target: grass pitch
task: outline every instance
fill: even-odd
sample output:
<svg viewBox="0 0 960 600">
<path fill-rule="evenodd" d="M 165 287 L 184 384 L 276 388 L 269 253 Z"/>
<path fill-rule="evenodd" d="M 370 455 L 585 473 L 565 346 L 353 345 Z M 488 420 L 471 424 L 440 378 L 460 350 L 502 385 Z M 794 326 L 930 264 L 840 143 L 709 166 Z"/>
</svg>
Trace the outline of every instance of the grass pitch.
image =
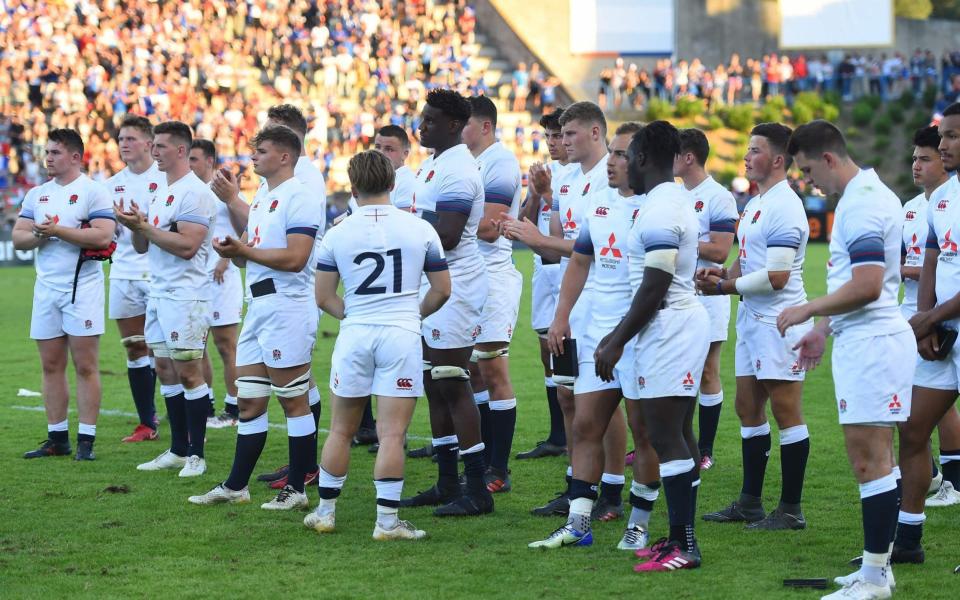
<svg viewBox="0 0 960 600">
<path fill-rule="evenodd" d="M 670 594 L 670 598 L 819 598 L 821 591 L 795 591 L 782 588 L 783 578 L 832 577 L 850 572 L 846 561 L 860 552 L 861 534 L 858 491 L 847 464 L 827 365 L 808 376 L 804 397 L 812 447 L 804 497 L 809 529 L 799 532 L 747 532 L 735 525 L 696 524 L 705 562 L 701 570 L 640 576 L 632 571 L 633 554 L 615 550 L 625 521 L 595 524 L 593 547 L 543 551 L 527 549 L 526 544 L 551 532 L 563 520 L 532 517 L 527 511 L 552 497 L 563 486 L 564 458 L 511 462 L 514 491 L 496 496 L 496 513 L 479 519 L 439 520 L 426 509 L 404 509 L 400 515 L 429 532 L 430 539 L 416 543 L 376 543 L 370 538 L 375 517 L 372 458 L 365 448 L 354 449 L 350 474 L 338 505 L 338 532 L 324 537 L 302 527 L 303 513 L 269 513 L 258 506 L 274 495 L 262 484 L 251 484 L 251 505 L 200 507 L 187 504 L 187 496 L 206 491 L 227 476 L 233 454 L 235 429 L 208 431 L 206 476 L 182 481 L 174 472 L 137 472 L 134 467 L 165 450 L 169 431 L 162 426 L 160 443 L 122 444 L 118 441 L 135 426 L 122 349 L 112 322 L 102 340 L 103 410 L 98 426 L 97 461 L 83 464 L 56 458 L 26 461 L 19 456 L 46 437 L 40 397 L 17 397 L 18 388 L 40 390 L 39 359 L 28 333 L 34 272 L 30 267 L 0 270 L 0 330 L 7 333 L 0 350 L 0 421 L 0 598 L 76 597 L 263 597 L 290 591 L 326 597 L 455 598 L 497 594 L 516 598 L 648 595 Z M 510 359 L 519 403 L 514 451 L 526 450 L 545 435 L 548 422 L 536 339 L 529 326 L 530 253 L 516 252 L 516 263 L 525 275 L 524 300 Z M 912 598 L 960 598 L 960 577 L 950 574 L 960 559 L 957 537 L 960 507 L 928 510 L 925 565 L 897 567 L 898 596 Z M 717 510 L 739 493 L 740 467 L 739 427 L 734 410 L 733 345 L 724 346 L 723 367 L 726 400 L 717 441 L 715 467 L 703 475 L 699 512 Z M 825 292 L 826 245 L 808 248 L 806 276 L 808 294 L 815 297 Z M 272 430 L 257 473 L 287 462 L 285 429 Z M 405 493 L 426 488 L 435 478 L 435 466 L 427 460 L 408 461 Z M 775 441 L 766 479 L 765 504 L 771 510 L 779 497 L 779 456 Z M 312 368 L 321 384 L 328 378 L 333 337 L 320 337 Z M 430 436 L 426 406 L 422 399 L 410 429 L 412 447 Z M 665 504 L 661 496 L 651 523 L 652 539 L 667 533 Z M 278 404 L 271 403 L 271 423 L 284 424 Z M 334 334 L 337 323 L 328 317 L 321 321 L 320 330 Z M 327 391 L 322 385 L 325 412 L 320 427 L 329 423 Z M 77 418 L 71 408 L 70 435 L 75 444 Z"/>
</svg>

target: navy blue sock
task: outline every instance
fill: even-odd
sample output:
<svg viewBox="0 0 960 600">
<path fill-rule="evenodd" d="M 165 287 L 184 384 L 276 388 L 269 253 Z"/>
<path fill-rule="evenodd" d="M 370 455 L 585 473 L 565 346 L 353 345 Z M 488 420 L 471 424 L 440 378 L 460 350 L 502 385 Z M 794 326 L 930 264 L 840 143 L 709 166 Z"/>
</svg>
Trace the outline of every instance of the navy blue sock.
<svg viewBox="0 0 960 600">
<path fill-rule="evenodd" d="M 127 369 L 128 380 L 140 423 L 149 428 L 156 430 L 155 415 L 156 410 L 154 398 L 155 384 L 155 374 L 149 366 Z"/>
<path fill-rule="evenodd" d="M 204 398 L 200 398 L 195 400 L 185 400 L 185 407 L 189 437 L 189 455 L 194 455 L 204 458 L 205 435 L 207 419 L 209 415 L 209 402 Z"/>
<path fill-rule="evenodd" d="M 662 477 L 662 483 L 666 498 L 670 528 L 669 540 L 680 544 L 686 548 L 688 529 L 692 529 L 693 519 L 692 510 L 693 506 L 692 495 L 692 488 L 695 472 L 691 470 L 680 474 Z"/>
<path fill-rule="evenodd" d="M 602 482 L 600 486 L 600 497 L 604 498 L 610 503 L 614 505 L 622 505 L 622 493 L 624 486 L 624 484 Z"/>
<path fill-rule="evenodd" d="M 503 473 L 507 473 L 516 423 L 517 411 L 515 407 L 505 410 L 490 410 L 490 417 L 493 447 L 490 452 L 489 464 Z"/>
<path fill-rule="evenodd" d="M 810 449 L 810 442 L 808 438 L 796 442 L 780 446 L 781 458 L 782 486 L 780 504 L 799 505 L 801 501 L 806 467 Z"/>
<path fill-rule="evenodd" d="M 771 445 L 771 435 L 767 433 L 742 440 L 743 476 L 742 493 L 759 499 L 762 495 L 766 466 L 768 461 Z"/>
<path fill-rule="evenodd" d="M 57 444 L 69 444 L 69 431 L 65 430 L 63 431 L 48 431 L 48 439 L 53 442 Z"/>
<path fill-rule="evenodd" d="M 861 504 L 863 519 L 864 543 L 864 551 L 877 554 L 886 553 L 889 549 L 891 526 L 891 522 L 896 523 L 898 509 L 897 490 L 893 489 L 888 491 L 861 499 Z"/>
<path fill-rule="evenodd" d="M 233 417 L 234 418 L 239 419 L 239 408 L 238 404 L 225 403 L 224 408 L 225 413 Z"/>
<path fill-rule="evenodd" d="M 183 391 L 175 395 L 165 397 L 165 402 L 167 409 L 167 414 L 170 425 L 171 435 L 171 440 L 170 451 L 174 454 L 183 457 L 189 456 L 189 442 L 187 410 L 186 405 L 186 401 Z M 204 423 L 206 418 L 204 414 Z"/>
<path fill-rule="evenodd" d="M 267 431 L 257 433 L 247 434 L 237 434 L 235 454 L 230 474 L 224 484 L 229 489 L 238 491 L 247 486 L 251 475 L 262 452 L 267 438 Z M 248 422 L 241 419 L 241 423 Z"/>
<path fill-rule="evenodd" d="M 315 425 L 318 433 L 319 431 L 319 422 L 321 414 L 321 402 L 318 402 L 309 406 L 314 419 Z"/>
<path fill-rule="evenodd" d="M 566 441 L 565 428 L 563 414 L 558 402 L 557 395 L 557 387 L 545 387 L 550 418 L 550 433 L 547 441 L 558 446 L 566 446 Z"/>
<path fill-rule="evenodd" d="M 483 453 L 486 461 L 489 465 L 491 461 L 491 453 L 494 446 L 494 439 L 493 441 L 494 432 L 490 409 L 487 401 L 476 405 L 480 416 L 481 434 L 481 438 L 485 446 Z"/>
<path fill-rule="evenodd" d="M 954 488 L 960 490 L 960 460 L 950 460 L 941 464 L 941 469 L 944 479 L 950 482 Z M 954 450 L 940 449 L 940 457 L 949 456 L 960 456 L 960 449 Z"/>
<path fill-rule="evenodd" d="M 468 491 L 472 493 L 486 493 L 486 487 L 484 476 L 486 469 L 486 464 L 484 452 L 480 451 L 461 455 L 463 459 Z"/>
<path fill-rule="evenodd" d="M 209 395 L 209 408 L 208 417 L 212 417 L 216 416 L 215 397 L 213 392 L 211 388 Z"/>
<path fill-rule="evenodd" d="M 438 470 L 438 486 L 441 491 L 448 492 L 459 490 L 458 454 L 458 446 L 455 444 L 444 444 L 434 447 L 435 454 L 437 458 Z"/>
<path fill-rule="evenodd" d="M 308 469 L 315 468 L 317 461 L 317 446 L 315 434 L 300 436 L 288 436 L 289 465 L 288 484 L 299 492 L 303 492 L 305 475 Z"/>
<path fill-rule="evenodd" d="M 713 445 L 716 437 L 723 403 L 710 406 L 699 405 L 699 429 L 698 438 L 700 455 L 713 455 Z"/>
</svg>

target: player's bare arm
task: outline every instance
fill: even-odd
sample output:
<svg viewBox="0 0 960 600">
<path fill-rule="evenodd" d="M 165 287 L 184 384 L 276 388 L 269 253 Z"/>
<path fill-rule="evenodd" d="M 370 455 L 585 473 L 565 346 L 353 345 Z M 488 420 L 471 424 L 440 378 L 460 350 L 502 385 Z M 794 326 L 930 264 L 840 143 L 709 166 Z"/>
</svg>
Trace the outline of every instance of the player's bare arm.
<svg viewBox="0 0 960 600">
<path fill-rule="evenodd" d="M 12 239 L 15 250 L 32 250 L 40 247 L 47 242 L 47 238 L 36 235 L 33 230 L 35 222 L 31 219 L 19 217 L 16 222 L 12 234 Z"/>
<path fill-rule="evenodd" d="M 246 230 L 249 213 L 249 206 L 243 199 L 240 193 L 238 176 L 225 168 L 221 168 L 215 175 L 211 183 L 211 188 L 217 197 L 228 206 L 231 223 L 235 231 L 239 234 Z"/>
<path fill-rule="evenodd" d="M 421 318 L 426 318 L 441 308 L 449 298 L 452 292 L 452 285 L 448 269 L 437 271 L 424 271 L 430 286 L 420 305 Z"/>
<path fill-rule="evenodd" d="M 552 202 L 552 190 L 551 173 L 549 169 L 540 162 L 532 164 L 528 172 L 528 195 L 522 206 L 520 214 L 521 219 L 525 218 L 535 222 L 538 218 L 539 213 L 543 201 Z"/>
<path fill-rule="evenodd" d="M 726 277 L 722 277 L 722 272 L 717 274 L 715 269 L 705 269 L 702 278 L 698 272 L 696 288 L 704 295 L 748 294 L 753 295 L 769 294 L 784 288 L 788 283 L 791 271 L 770 268 L 773 262 L 784 265 L 792 264 L 796 250 L 780 248 L 776 250 L 792 251 L 793 255 L 772 262 L 768 256 L 768 267 L 753 272 L 745 276 L 741 274 L 739 262 L 735 262 L 726 272 Z"/>
<path fill-rule="evenodd" d="M 789 327 L 805 322 L 815 316 L 829 316 L 854 312 L 879 298 L 883 287 L 884 269 L 883 265 L 867 264 L 852 269 L 851 280 L 844 284 L 834 292 L 801 305 L 789 307 L 778 316 L 777 326 L 780 333 L 783 337 Z"/>
<path fill-rule="evenodd" d="M 554 319 L 548 331 L 547 342 L 551 353 L 558 356 L 563 354 L 563 340 L 572 336 L 569 321 L 569 315 L 580 296 L 588 277 L 592 256 L 574 252 L 564 274 Z"/>
<path fill-rule="evenodd" d="M 222 256 L 233 258 L 233 254 L 248 261 L 252 261 L 277 271 L 296 272 L 303 269 L 310 257 L 314 243 L 314 238 L 309 235 L 298 233 L 291 233 L 286 236 L 287 248 L 263 248 L 255 247 L 248 243 L 244 244 L 238 243 L 228 237 L 220 247 L 225 249 L 226 253 L 218 251 Z M 227 247 L 227 240 L 231 241 Z"/>
<path fill-rule="evenodd" d="M 704 260 L 717 263 L 723 264 L 727 259 L 734 240 L 735 234 L 726 232 L 711 232 L 709 241 L 699 242 L 698 247 L 699 257 Z"/>
<path fill-rule="evenodd" d="M 114 203 L 114 213 L 118 223 L 128 228 L 131 233 L 131 243 L 137 253 L 142 254 L 146 253 L 148 248 L 148 242 L 145 236 L 140 233 L 141 229 L 149 226 L 146 215 L 140 211 L 139 207 L 135 201 L 131 201 L 127 204 L 121 199 L 120 204 Z"/>
<path fill-rule="evenodd" d="M 457 211 L 439 210 L 436 214 L 436 220 L 432 223 L 440 238 L 442 247 L 446 252 L 455 248 L 459 245 L 469 215 Z"/>
<path fill-rule="evenodd" d="M 571 256 L 575 240 L 568 240 L 563 238 L 558 217 L 555 212 L 551 219 L 551 236 L 545 236 L 540 232 L 535 223 L 526 218 L 522 220 L 514 219 L 506 215 L 502 224 L 504 235 L 508 239 L 520 241 L 544 259 L 550 262 L 559 262 L 560 258 Z"/>
<path fill-rule="evenodd" d="M 339 272 L 335 271 L 329 271 L 317 270 L 315 278 L 315 294 L 317 306 L 326 313 L 339 320 L 345 319 L 345 308 L 343 298 L 337 294 L 337 290 L 340 280 Z"/>
<path fill-rule="evenodd" d="M 177 221 L 177 231 L 168 231 L 145 224 L 138 229 L 137 234 L 146 239 L 148 243 L 154 244 L 165 251 L 184 260 L 190 260 L 195 255 L 202 245 L 207 234 L 208 226 L 186 221 Z"/>
<path fill-rule="evenodd" d="M 477 235 L 478 239 L 491 243 L 495 242 L 500 236 L 500 229 L 499 225 L 510 210 L 510 206 L 497 203 L 486 202 L 484 206 L 484 213 L 478 226 Z"/>
</svg>

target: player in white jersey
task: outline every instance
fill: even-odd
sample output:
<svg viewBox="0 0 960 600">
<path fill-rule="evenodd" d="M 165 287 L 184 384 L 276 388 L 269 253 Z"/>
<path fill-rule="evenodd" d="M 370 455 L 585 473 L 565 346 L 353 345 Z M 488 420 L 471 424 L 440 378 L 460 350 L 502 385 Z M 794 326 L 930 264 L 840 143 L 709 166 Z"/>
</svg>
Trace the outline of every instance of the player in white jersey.
<svg viewBox="0 0 960 600">
<path fill-rule="evenodd" d="M 550 354 L 546 339 L 546 334 L 555 312 L 562 272 L 558 261 L 546 261 L 538 254 L 534 253 L 534 270 L 531 282 L 531 325 L 538 334 L 550 422 L 550 430 L 546 439 L 538 442 L 533 449 L 516 454 L 517 459 L 529 459 L 563 455 L 566 451 L 566 435 L 563 415 L 557 399 L 557 387 L 554 381 Z M 549 236 L 552 211 L 552 179 L 559 179 L 561 173 L 568 165 L 566 150 L 563 146 L 559 118 L 564 111 L 561 107 L 542 116 L 538 124 L 543 128 L 550 161 L 546 166 L 538 162 L 531 165 L 528 174 L 527 197 L 520 211 L 520 216 L 536 223 L 541 234 Z"/>
<path fill-rule="evenodd" d="M 593 355 L 600 340 L 613 330 L 626 313 L 632 299 L 626 245 L 636 215 L 641 209 L 644 197 L 635 195 L 628 182 L 626 152 L 634 133 L 642 129 L 638 123 L 625 123 L 618 128 L 610 144 L 607 163 L 608 187 L 590 193 L 588 207 L 564 279 L 555 319 L 549 330 L 548 338 L 551 354 L 563 355 L 563 338 L 570 336 L 569 315 L 589 276 L 593 278 L 591 303 L 595 313 L 584 337 L 578 339 L 579 374 L 575 382 L 575 403 L 579 406 L 574 421 L 575 451 L 572 460 L 574 482 L 572 486 L 582 494 L 586 489 L 596 498 L 595 490 L 601 481 L 604 464 L 603 437 L 619 406 L 621 396 L 636 401 L 639 397 L 634 371 L 632 347 L 617 363 L 614 380 L 608 382 L 597 378 Z M 637 551 L 646 546 L 650 513 L 659 488 L 658 460 L 647 438 L 639 403 L 627 402 L 627 408 L 637 449 L 633 469 L 634 480 L 630 496 L 633 511 L 618 549 Z M 573 497 L 571 512 L 566 524 L 542 541 L 534 542 L 530 546 L 556 548 L 572 541 L 580 546 L 592 543 L 590 525 L 596 506 L 590 497 Z M 597 265 L 590 276 L 590 262 Z M 601 516 L 613 507 L 600 510 Z"/>
<path fill-rule="evenodd" d="M 377 395 L 379 449 L 374 468 L 377 518 L 373 534 L 374 540 L 421 539 L 426 533 L 397 518 L 403 484 L 405 435 L 419 395 L 423 392 L 421 330 L 421 318 L 436 312 L 451 295 L 451 283 L 439 236 L 429 223 L 391 205 L 389 194 L 395 182 L 395 168 L 387 157 L 377 151 L 366 151 L 351 158 L 348 169 L 353 195 L 358 202 L 357 210 L 327 235 L 317 257 L 316 296 L 318 305 L 334 317 L 343 321 L 333 354 L 330 381 L 332 415 L 330 433 L 323 446 L 319 487 L 321 500 L 316 510 L 305 518 L 303 523 L 321 533 L 335 530 L 335 506 L 347 475 L 351 443 L 371 394 Z M 418 303 L 421 277 L 425 275 L 429 286 L 422 303 Z M 344 286 L 343 298 L 336 294 L 341 278 Z"/>
<path fill-rule="evenodd" d="M 150 279 L 147 255 L 138 253 L 132 246 L 130 230 L 117 226 L 117 244 L 109 274 L 109 299 L 108 316 L 116 321 L 127 358 L 127 376 L 140 422 L 131 434 L 122 440 L 125 442 L 158 440 L 155 401 L 156 375 L 144 336 L 144 326 Z M 121 123 L 117 139 L 119 154 L 127 166 L 105 182 L 116 203 L 123 198 L 142 198 L 147 203 L 165 187 L 165 177 L 158 169 L 151 155 L 154 128 L 146 117 L 128 114 Z"/>
<path fill-rule="evenodd" d="M 66 374 L 68 349 L 75 367 L 79 424 L 76 460 L 93 460 L 96 425 L 101 399 L 101 386 L 98 367 L 99 337 L 104 331 L 104 296 L 102 266 L 95 260 L 81 260 L 81 256 L 92 251 L 105 251 L 111 246 L 115 228 L 108 190 L 82 173 L 84 145 L 78 133 L 71 129 L 54 129 L 49 132 L 45 152 L 49 181 L 28 191 L 11 235 L 15 250 L 36 250 L 35 268 L 37 273 L 32 306 L 30 337 L 36 340 L 43 369 L 43 397 L 47 420 L 48 437 L 38 449 L 25 453 L 24 459 L 71 454 L 67 419 L 69 389 Z"/>
<path fill-rule="evenodd" d="M 835 125 L 820 120 L 799 126 L 790 139 L 788 149 L 808 183 L 828 194 L 840 194 L 831 232 L 826 296 L 798 305 L 784 307 L 777 320 L 777 328 L 784 337 L 792 326 L 806 323 L 814 316 L 824 317 L 799 342 L 801 368 L 811 369 L 823 358 L 826 336 L 832 333 L 836 338 L 832 353 L 832 371 L 839 414 L 851 466 L 859 485 L 864 537 L 862 569 L 849 576 L 835 579 L 843 589 L 823 597 L 832 600 L 890 598 L 892 577 L 888 564 L 897 521 L 899 472 L 893 459 L 893 427 L 906 421 L 911 413 L 911 386 L 914 374 L 916 345 L 911 329 L 898 308 L 902 209 L 898 197 L 886 187 L 872 169 L 861 170 L 848 155 L 846 141 Z M 920 466 L 929 476 L 929 458 Z"/>
<path fill-rule="evenodd" d="M 301 140 L 301 154 L 297 161 L 293 174 L 307 190 L 322 212 L 321 222 L 315 241 L 314 252 L 318 248 L 326 228 L 326 184 L 321 172 L 307 156 L 305 138 L 307 130 L 307 121 L 300 109 L 290 104 L 274 105 L 268 109 L 265 127 L 280 125 L 290 128 Z M 228 205 L 233 225 L 236 231 L 246 231 L 250 206 L 239 193 L 239 185 L 234 175 L 225 169 L 220 169 L 210 185 L 219 198 Z M 310 407 L 316 424 L 318 424 L 321 411 L 321 395 L 312 374 L 308 393 Z M 284 465 L 269 473 L 259 475 L 258 480 L 271 482 L 276 489 L 282 489 L 289 467 Z M 314 480 L 318 471 L 315 467 L 307 476 L 306 482 L 309 486 Z"/>
<path fill-rule="evenodd" d="M 390 193 L 390 202 L 399 209 L 413 211 L 412 206 L 416 180 L 413 170 L 405 164 L 410 154 L 410 143 L 409 136 L 403 128 L 395 125 L 388 125 L 381 128 L 377 133 L 374 140 L 374 148 L 382 153 L 389 159 L 395 170 L 395 180 L 393 188 Z"/>
<path fill-rule="evenodd" d="M 899 461 L 902 472 L 902 500 L 892 558 L 894 562 L 923 562 L 922 530 L 924 519 L 924 501 L 931 479 L 929 438 L 934 428 L 947 412 L 954 408 L 960 386 L 960 352 L 957 346 L 940 348 L 941 340 L 957 329 L 960 320 L 960 262 L 954 228 L 960 228 L 960 176 L 953 176 L 930 196 L 927 211 L 929 229 L 917 300 L 917 313 L 910 318 L 920 354 L 913 383 L 913 404 L 907 421 L 899 426 Z M 945 109 L 939 127 L 941 139 L 939 148 L 943 166 L 947 171 L 957 171 L 960 167 L 960 103 L 953 103 Z"/>
<path fill-rule="evenodd" d="M 656 452 L 669 515 L 669 532 L 664 541 L 636 553 L 647 560 L 634 567 L 637 572 L 669 571 L 700 567 L 701 557 L 694 533 L 697 488 L 699 483 L 698 450 L 692 426 L 701 374 L 708 349 L 708 314 L 696 298 L 693 279 L 696 268 L 699 227 L 689 199 L 681 185 L 674 183 L 673 166 L 681 147 L 677 130 L 665 121 L 654 121 L 635 134 L 627 152 L 629 185 L 635 192 L 647 194 L 630 232 L 627 250 L 633 299 L 628 311 L 615 329 L 600 341 L 595 352 L 595 373 L 602 381 L 613 381 L 626 345 L 634 344 L 634 372 L 637 394 L 651 443 Z"/>
<path fill-rule="evenodd" d="M 739 294 L 742 299 L 738 308 L 736 353 L 737 411 L 741 424 L 743 479 L 740 497 L 723 510 L 703 515 L 704 520 L 724 523 L 747 522 L 752 530 L 803 529 L 806 525 L 801 508 L 803 483 L 810 446 L 808 430 L 802 414 L 803 371 L 795 345 L 812 325 L 812 320 L 794 327 L 782 338 L 776 329 L 776 316 L 786 308 L 806 302 L 802 273 L 809 228 L 802 200 L 790 187 L 785 174 L 792 160 L 785 150 L 792 130 L 782 124 L 763 123 L 752 130 L 745 160 L 747 178 L 757 183 L 760 193 L 750 200 L 743 211 L 738 229 L 739 258 L 729 269 L 707 268 L 697 271 L 697 287 L 703 295 Z M 763 482 L 771 445 L 770 426 L 765 413 L 768 398 L 779 429 L 782 481 L 779 506 L 767 515 L 762 505 Z"/>
<path fill-rule="evenodd" d="M 206 494 L 189 497 L 190 503 L 207 504 L 249 502 L 248 481 L 265 444 L 268 430 L 267 406 L 271 393 L 275 393 L 286 415 L 289 455 L 289 469 L 286 483 L 274 499 L 261 505 L 265 510 L 291 510 L 308 507 L 304 484 L 306 473 L 316 465 L 316 427 L 308 402 L 311 361 L 319 316 L 312 295 L 313 274 L 310 262 L 316 235 L 323 217 L 320 207 L 305 187 L 293 174 L 301 149 L 300 138 L 286 126 L 272 126 L 262 130 L 252 140 L 254 169 L 266 182 L 258 191 L 249 212 L 246 233 L 238 240 L 228 235 L 214 240 L 214 248 L 219 255 L 236 261 L 247 268 L 246 284 L 250 302 L 237 348 L 237 386 L 240 415 L 234 460 L 229 477 Z"/>
<path fill-rule="evenodd" d="M 904 205 L 903 238 L 901 257 L 901 273 L 904 289 L 901 311 L 908 320 L 916 313 L 918 287 L 928 232 L 928 226 L 926 216 L 929 197 L 941 186 L 948 182 L 949 177 L 944 168 L 939 152 L 940 136 L 936 126 L 929 126 L 915 131 L 912 170 L 914 182 L 924 190 Z M 932 467 L 931 496 L 925 500 L 925 507 L 949 506 L 960 503 L 960 429 L 960 414 L 955 408 L 947 411 L 937 426 L 939 439 L 941 474 L 934 459 Z"/>
<path fill-rule="evenodd" d="M 211 332 L 214 344 L 222 360 L 224 387 L 224 412 L 220 415 L 215 414 L 215 395 L 213 389 L 213 371 L 208 349 L 204 350 L 203 365 L 205 381 L 210 389 L 210 414 L 207 427 L 220 428 L 236 425 L 239 413 L 236 396 L 235 371 L 237 337 L 243 309 L 243 285 L 239 268 L 229 259 L 221 256 L 215 252 L 210 252 L 207 266 L 211 281 Z M 190 151 L 190 166 L 194 173 L 205 183 L 210 184 L 216 171 L 217 158 L 215 145 L 208 139 L 194 139 Z M 223 239 L 228 236 L 234 237 L 238 235 L 231 223 L 228 205 L 217 201 L 213 235 L 215 239 Z"/>
<path fill-rule="evenodd" d="M 722 268 L 728 258 L 734 239 L 738 214 L 733 194 L 706 173 L 705 166 L 710 150 L 709 143 L 702 131 L 695 129 L 682 129 L 680 133 L 681 149 L 674 166 L 674 174 L 681 179 L 690 196 L 699 224 L 700 235 L 698 268 Z M 723 399 L 723 390 L 720 375 L 720 360 L 722 345 L 727 338 L 730 316 L 730 296 L 708 296 L 699 295 L 698 299 L 710 315 L 710 346 L 701 383 L 699 402 L 699 430 L 698 439 L 701 471 L 713 466 L 713 447 L 718 427 Z"/>
<path fill-rule="evenodd" d="M 438 465 L 439 476 L 436 486 L 403 501 L 404 506 L 442 505 L 434 512 L 439 516 L 471 516 L 493 512 L 494 503 L 485 483 L 486 464 L 479 415 L 470 386 L 468 365 L 479 329 L 483 304 L 487 296 L 487 279 L 485 265 L 476 241 L 477 230 L 484 208 L 483 186 L 474 158 L 461 140 L 462 131 L 470 116 L 470 103 L 456 91 L 436 88 L 427 95 L 419 130 L 421 145 L 434 151 L 419 167 L 414 200 L 417 214 L 433 225 L 440 237 L 449 267 L 452 283 L 452 295 L 440 310 L 422 320 L 424 351 L 423 370 L 429 372 L 425 377 L 424 386 L 430 407 L 432 442 Z M 458 446 L 465 466 L 466 488 L 461 494 L 457 465 Z M 420 295 L 428 290 L 424 282 Z"/>
<path fill-rule="evenodd" d="M 542 235 L 537 226 L 528 218 L 520 220 L 507 217 L 503 225 L 506 237 L 521 241 L 546 260 L 560 260 L 561 276 L 570 259 L 587 208 L 589 192 L 607 189 L 606 166 L 608 156 L 606 140 L 606 119 L 598 106 L 590 102 L 578 102 L 567 108 L 559 119 L 565 148 L 571 165 L 558 180 L 551 180 L 552 210 L 549 235 Z M 626 439 L 626 427 L 622 413 L 616 412 L 607 431 L 604 476 L 603 505 L 611 507 L 612 511 L 597 516 L 606 520 L 617 518 L 622 514 L 622 488 L 625 481 L 623 476 Z M 573 393 L 574 381 L 572 377 L 561 378 L 555 375 L 553 380 L 562 387 L 558 390 L 558 401 L 564 416 L 568 452 L 572 454 L 572 424 L 575 412 Z M 570 325 L 573 339 L 582 337 L 591 315 L 590 305 L 592 282 L 589 277 L 580 296 L 570 316 Z M 566 515 L 569 508 L 568 489 L 559 496 L 532 511 L 537 516 Z M 572 466 L 568 466 L 566 476 L 568 488 L 572 479 Z"/>
<path fill-rule="evenodd" d="M 210 322 L 210 283 L 206 267 L 211 244 L 216 199 L 210 189 L 189 168 L 189 151 L 193 136 L 188 125 L 169 120 L 154 127 L 153 157 L 166 177 L 166 188 L 146 206 L 147 201 L 128 196 L 115 205 L 114 211 L 119 222 L 131 231 L 134 248 L 139 252 L 148 254 L 151 282 L 145 325 L 145 339 L 156 359 L 157 374 L 166 403 L 171 432 L 170 448 L 155 459 L 137 466 L 138 470 L 150 471 L 180 467 L 180 477 L 200 476 L 205 472 L 204 443 L 209 402 L 209 389 L 203 378 L 201 360 Z"/>
<path fill-rule="evenodd" d="M 512 242 L 501 235 L 498 226 L 504 215 L 518 216 L 522 187 L 519 163 L 513 153 L 496 140 L 497 109 L 493 102 L 485 96 L 470 97 L 471 116 L 463 132 L 463 140 L 476 160 L 484 189 L 484 212 L 477 231 L 479 249 L 484 259 L 489 286 L 480 321 L 480 330 L 471 361 L 471 384 L 481 417 L 482 432 L 489 466 L 486 476 L 487 488 L 492 494 L 511 490 L 508 465 L 516 422 L 516 397 L 509 373 L 509 347 L 518 315 L 523 278 L 513 264 Z"/>
</svg>

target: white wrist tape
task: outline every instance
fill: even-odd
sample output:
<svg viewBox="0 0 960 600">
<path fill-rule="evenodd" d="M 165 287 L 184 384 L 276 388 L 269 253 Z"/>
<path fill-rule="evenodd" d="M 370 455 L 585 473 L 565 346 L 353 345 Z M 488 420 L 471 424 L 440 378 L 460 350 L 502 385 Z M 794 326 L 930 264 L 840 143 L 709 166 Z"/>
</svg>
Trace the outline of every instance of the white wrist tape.
<svg viewBox="0 0 960 600">
<path fill-rule="evenodd" d="M 645 254 L 644 268 L 656 268 L 672 275 L 676 275 L 676 265 L 678 253 L 678 249 L 671 248 L 669 249 L 664 249 L 654 250 Z"/>
<path fill-rule="evenodd" d="M 743 296 L 762 295 L 773 293 L 774 289 L 770 281 L 767 269 L 761 269 L 740 277 L 735 280 L 735 287 L 738 293 Z"/>
<path fill-rule="evenodd" d="M 787 271 L 791 271 L 797 251 L 796 249 L 787 247 L 768 247 L 766 254 L 766 267 L 768 272 Z"/>
</svg>

